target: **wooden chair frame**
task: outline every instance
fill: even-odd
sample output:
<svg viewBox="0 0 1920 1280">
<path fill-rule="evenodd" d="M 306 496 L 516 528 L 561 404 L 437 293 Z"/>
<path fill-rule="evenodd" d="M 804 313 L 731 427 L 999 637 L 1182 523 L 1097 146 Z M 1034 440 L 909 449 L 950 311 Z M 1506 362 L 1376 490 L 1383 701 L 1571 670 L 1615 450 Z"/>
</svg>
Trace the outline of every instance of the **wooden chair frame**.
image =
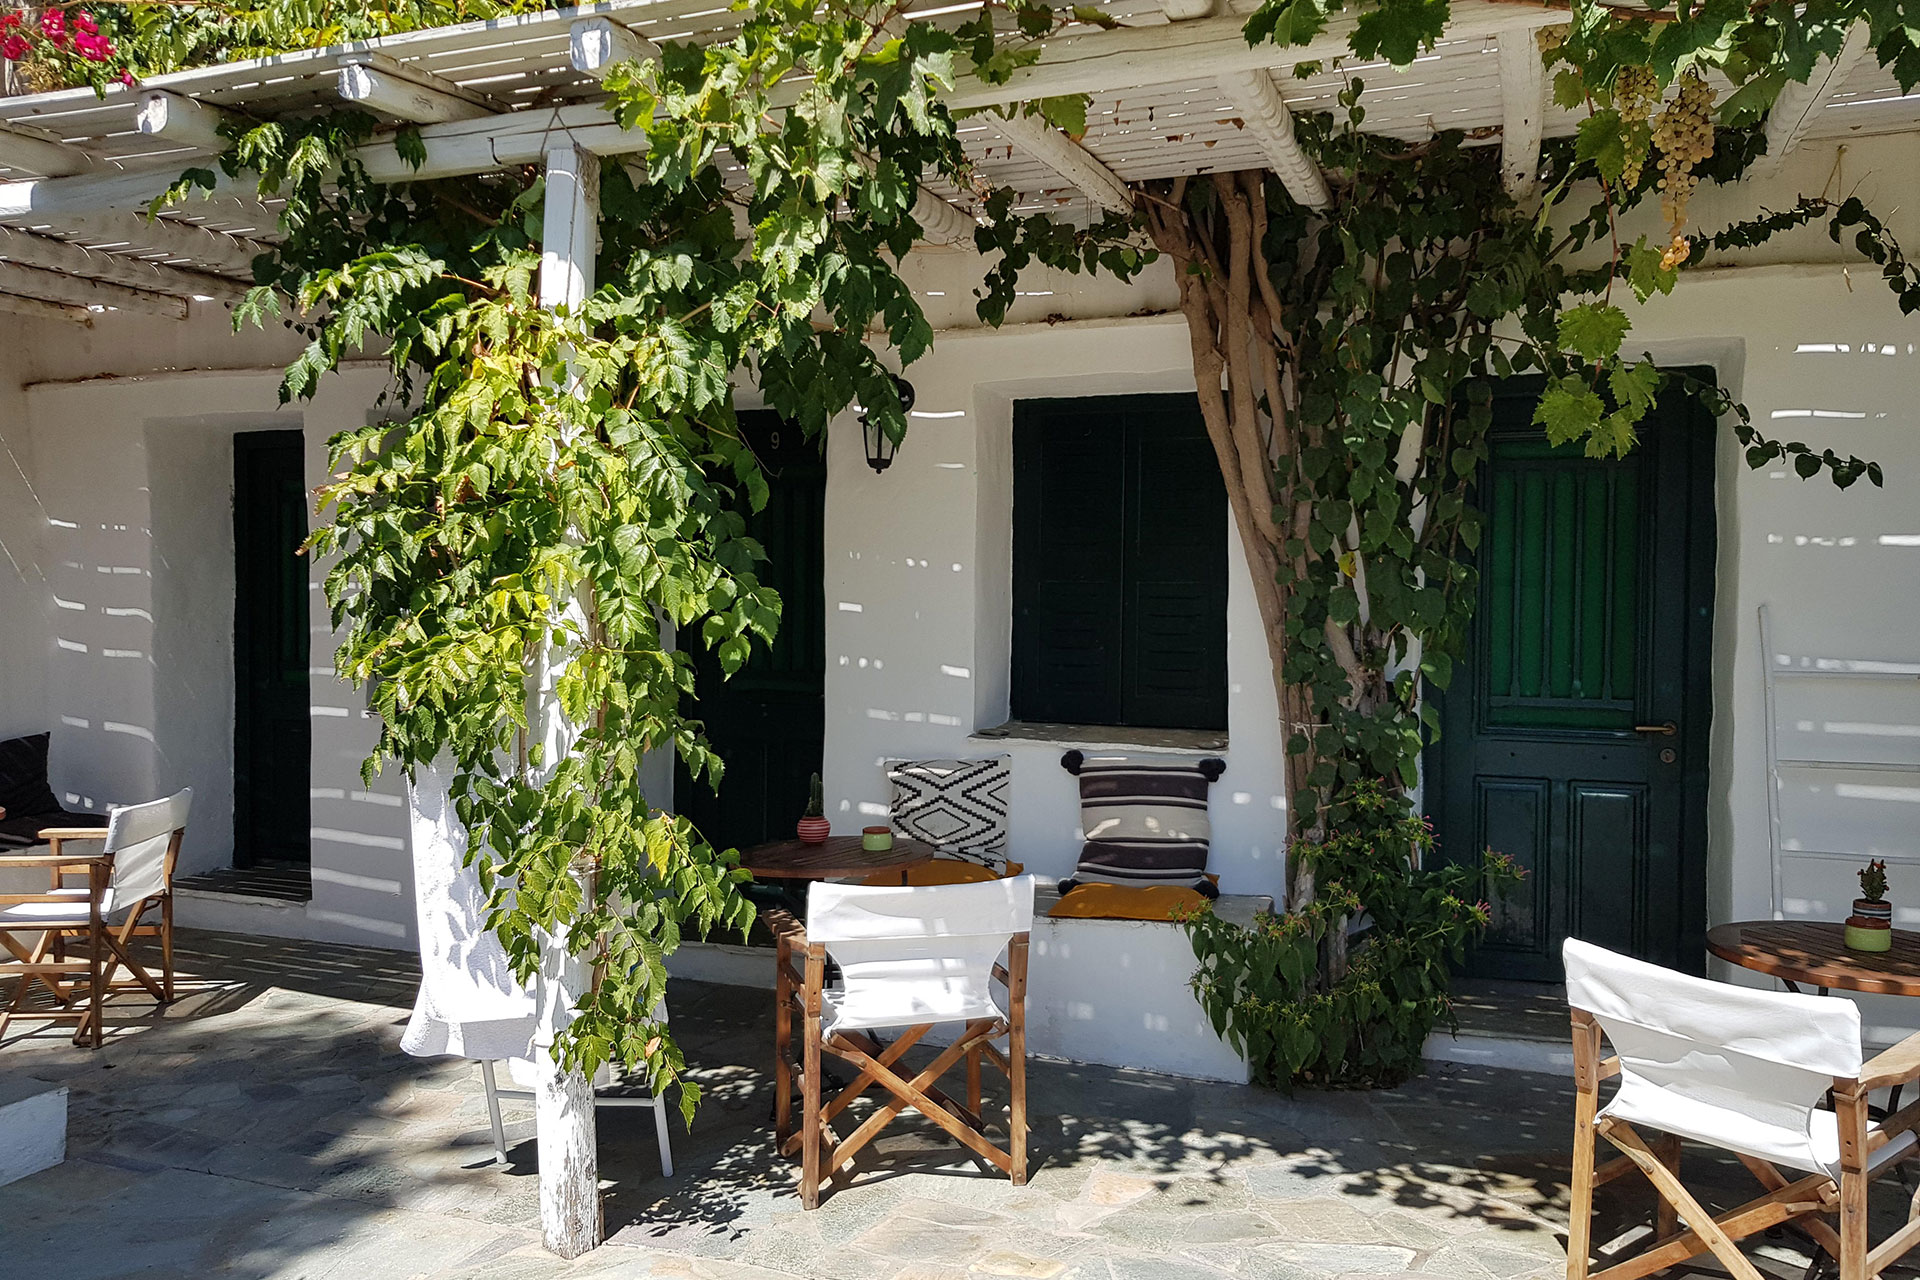
<svg viewBox="0 0 1920 1280">
<path fill-rule="evenodd" d="M 776 938 L 775 1125 L 777 1146 L 783 1155 L 801 1154 L 801 1197 L 804 1210 L 818 1207 L 822 1182 L 827 1182 L 906 1108 L 919 1111 L 976 1155 L 1008 1175 L 1016 1187 L 1027 1183 L 1026 1046 L 1025 1000 L 1028 968 L 1029 933 L 1012 934 L 1005 965 L 994 965 L 994 977 L 1006 988 L 1008 1018 L 975 1019 L 924 1069 L 909 1079 L 895 1067 L 905 1053 L 939 1023 L 906 1027 L 885 1047 L 861 1030 L 822 1035 L 822 1010 L 826 965 L 826 945 L 807 941 L 804 924 L 788 912 L 775 910 L 764 916 Z M 1009 1080 L 1008 1145 L 1003 1149 L 988 1139 L 982 1109 L 982 1062 L 993 1064 Z M 831 1123 L 871 1086 L 877 1084 L 892 1097 L 843 1140 Z M 853 1081 L 830 1098 L 823 1097 L 822 1054 L 832 1054 L 859 1069 Z M 958 1102 L 938 1087 L 938 1080 L 964 1060 L 967 1102 Z M 792 1096 L 797 1080 L 802 1102 L 801 1125 L 795 1131 Z M 795 1060 L 793 1026 L 796 1015 L 802 1023 L 799 1060 Z M 796 956 L 803 958 L 804 973 L 795 967 Z M 1004 1052 L 994 1041 L 1007 1039 Z"/>
<path fill-rule="evenodd" d="M 103 1008 L 112 991 L 145 990 L 163 1005 L 174 1000 L 172 876 L 185 828 L 174 829 L 164 855 L 162 890 L 135 902 L 115 906 L 126 913 L 119 926 L 109 924 L 103 908 L 115 857 L 108 853 L 81 855 L 64 852 L 67 843 L 103 842 L 108 834 L 105 828 L 44 829 L 40 834 L 50 847 L 48 854 L 0 855 L 0 868 L 46 866 L 50 872 L 50 893 L 0 893 L 0 905 L 71 903 L 71 896 L 51 892 L 69 888 L 67 876 L 85 874 L 90 914 L 86 925 L 0 925 L 0 944 L 13 959 L 0 958 L 0 977 L 19 977 L 12 999 L 0 1011 L 0 1038 L 15 1017 L 77 1021 L 73 1043 L 98 1049 L 104 1041 Z M 145 936 L 159 939 L 162 975 L 157 978 L 131 954 L 132 939 Z M 36 984 L 48 989 L 58 1007 L 54 1010 L 32 1009 L 27 1003 Z M 81 939 L 83 955 L 68 958 L 68 939 Z M 38 940 L 29 947 L 12 935 L 38 933 Z M 134 976 L 132 981 L 114 980 L 122 966 Z"/>
<path fill-rule="evenodd" d="M 1741 1154 L 1739 1158 L 1761 1183 L 1763 1194 L 1716 1218 L 1709 1214 L 1678 1180 L 1681 1140 L 1669 1134 L 1645 1139 L 1622 1119 L 1597 1117 L 1599 1084 L 1620 1073 L 1618 1057 L 1601 1058 L 1602 1027 L 1589 1012 L 1577 1008 L 1571 1012 L 1576 1090 L 1574 1142 L 1567 1273 L 1569 1280 L 1635 1280 L 1709 1252 L 1738 1280 L 1765 1280 L 1735 1242 L 1777 1225 L 1794 1224 L 1839 1263 L 1839 1280 L 1871 1280 L 1920 1243 L 1920 1196 L 1916 1197 L 1907 1223 L 1876 1246 L 1868 1240 L 1868 1187 L 1873 1178 L 1896 1167 L 1898 1160 L 1869 1171 L 1871 1154 L 1902 1133 L 1920 1129 L 1920 1100 L 1906 1105 L 1869 1131 L 1869 1094 L 1920 1079 L 1920 1035 L 1913 1036 L 1867 1062 L 1857 1079 L 1835 1079 L 1832 1095 L 1841 1146 L 1840 1178 L 1817 1172 L 1791 1180 L 1769 1162 Z M 1643 1251 L 1597 1272 L 1591 1270 L 1593 1193 L 1596 1187 L 1635 1171 L 1647 1178 L 1658 1195 L 1655 1238 Z M 1596 1165 L 1596 1134 L 1623 1153 L 1603 1165 Z"/>
</svg>

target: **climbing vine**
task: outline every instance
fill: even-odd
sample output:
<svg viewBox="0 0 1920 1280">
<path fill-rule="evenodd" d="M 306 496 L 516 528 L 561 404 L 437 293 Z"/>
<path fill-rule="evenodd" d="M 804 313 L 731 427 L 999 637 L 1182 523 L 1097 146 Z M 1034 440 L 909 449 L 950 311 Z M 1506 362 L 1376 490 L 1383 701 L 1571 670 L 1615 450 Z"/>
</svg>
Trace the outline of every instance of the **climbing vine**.
<svg viewBox="0 0 1920 1280">
<path fill-rule="evenodd" d="M 1672 291 L 1682 268 L 1712 249 L 1746 248 L 1819 217 L 1875 264 L 1911 311 L 1915 273 L 1881 223 L 1857 201 L 1804 200 L 1786 215 L 1763 215 L 1710 236 L 1687 232 L 1687 208 L 1698 182 L 1737 180 L 1761 150 L 1752 124 L 1714 126 L 1698 60 L 1656 72 L 1644 61 L 1609 68 L 1624 84 L 1575 85 L 1591 109 L 1576 137 L 1549 145 L 1542 159 L 1542 201 L 1522 203 L 1504 186 L 1497 153 L 1449 132 L 1412 144 L 1366 132 L 1365 84 L 1353 76 L 1338 101 L 1345 117 L 1296 121 L 1300 142 L 1330 179 L 1325 208 L 1303 207 L 1272 173 L 1250 172 L 1145 184 L 1137 208 L 1154 245 L 1173 263 L 1193 351 L 1195 379 L 1264 621 L 1285 739 L 1290 850 L 1288 910 L 1244 930 L 1203 914 L 1188 923 L 1200 965 L 1194 987 L 1224 1033 L 1273 1080 L 1389 1082 L 1417 1069 L 1425 1033 L 1446 1016 L 1446 966 L 1488 921 L 1468 885 L 1496 892 L 1513 877 L 1504 861 L 1456 849 L 1437 867 L 1406 800 L 1439 720 L 1427 689 L 1446 690 L 1465 647 L 1478 588 L 1472 560 L 1483 530 L 1472 488 L 1486 458 L 1493 385 L 1521 374 L 1539 381 L 1535 420 L 1549 441 L 1605 458 L 1631 451 L 1644 417 L 1663 394 L 1694 395 L 1735 430 L 1753 467 L 1785 457 L 1803 479 L 1826 473 L 1837 486 L 1883 481 L 1876 462 L 1763 435 L 1725 390 L 1661 368 L 1629 347 L 1627 297 L 1643 304 Z M 1093 269 L 1116 227 L 1073 233 L 1034 220 L 992 232 L 992 245 L 1067 270 Z M 1620 215 L 1657 194 L 1667 237 L 1621 242 Z M 981 292 L 980 313 L 991 322 L 1005 314 L 1013 284 L 996 274 Z M 1592 29 L 1581 45 L 1562 35 L 1540 42 L 1545 59 L 1591 58 Z M 1394 37 L 1364 25 L 1418 4 L 1368 9 L 1359 20 L 1383 53 Z"/>
<path fill-rule="evenodd" d="M 710 782 L 723 768 L 685 712 L 694 670 L 665 627 L 696 637 L 734 671 L 780 619 L 741 515 L 764 499 L 765 481 L 734 425 L 736 382 L 814 434 L 856 402 L 895 436 L 904 430 L 888 371 L 920 356 L 933 334 L 896 268 L 920 232 L 912 211 L 928 178 L 978 190 L 940 93 L 964 74 L 1004 83 L 1064 24 L 1112 25 L 1103 13 L 1016 0 L 946 24 L 903 20 L 901 5 L 753 0 L 736 35 L 704 48 L 676 43 L 607 77 L 609 106 L 648 142 L 643 158 L 602 169 L 600 289 L 571 311 L 537 306 L 541 176 L 529 168 L 449 181 L 373 184 L 353 157 L 374 126 L 351 113 L 238 126 L 221 166 L 288 197 L 286 228 L 244 313 L 264 322 L 284 299 L 310 343 L 286 376 L 295 397 L 367 341 L 388 342 L 397 419 L 341 436 L 317 550 L 329 555 L 343 675 L 376 686 L 381 761 L 414 770 L 451 754 L 460 808 L 495 895 L 494 924 L 523 978 L 539 968 L 541 936 L 561 925 L 599 972 L 559 1050 L 579 1070 L 616 1058 L 674 1087 L 681 1059 L 654 1011 L 682 924 L 743 926 L 734 860 L 646 796 L 640 762 L 669 749 Z M 1547 148 L 1538 204 L 1507 194 L 1494 150 L 1446 132 L 1412 144 L 1365 133 L 1365 85 L 1351 77 L 1336 117 L 1299 120 L 1300 142 L 1332 179 L 1329 204 L 1309 210 L 1259 171 L 1140 184 L 1133 211 L 1083 228 L 1015 214 L 1008 194 L 984 199 L 982 316 L 997 323 L 1030 266 L 1131 276 L 1162 255 L 1177 274 L 1203 410 L 1253 573 L 1284 725 L 1292 851 L 1289 915 L 1264 924 L 1313 963 L 1251 975 L 1275 955 L 1198 924 L 1202 993 L 1244 1044 L 1255 1034 L 1234 973 L 1262 981 L 1260 1009 L 1315 1010 L 1270 1073 L 1391 1079 L 1444 1005 L 1445 959 L 1486 921 L 1456 874 L 1427 866 L 1404 800 L 1433 721 L 1420 686 L 1447 687 L 1470 621 L 1480 518 L 1471 505 L 1495 379 L 1540 378 L 1538 421 L 1552 442 L 1618 455 L 1662 391 L 1685 388 L 1734 418 L 1754 464 L 1789 456 L 1798 474 L 1881 482 L 1874 463 L 1763 436 L 1720 388 L 1686 385 L 1628 349 L 1625 295 L 1652 300 L 1719 239 L 1687 232 L 1694 185 L 1737 177 L 1758 153 L 1757 119 L 1864 21 L 1877 57 L 1911 86 L 1920 57 L 1901 5 L 1831 0 L 1791 7 L 1708 0 L 1680 11 L 1626 12 L 1580 2 L 1541 45 L 1560 103 L 1587 112 L 1577 136 Z M 144 19 L 131 42 L 139 69 L 522 9 L 475 0 L 364 10 L 313 0 L 262 0 Z M 1446 30 L 1447 0 L 1392 0 L 1356 8 L 1349 48 L 1405 65 Z M 1726 248 L 1825 216 L 1912 298 L 1915 273 L 1872 215 L 1848 201 L 1737 224 Z M 1249 40 L 1301 45 L 1324 30 L 1343 0 L 1266 0 L 1247 22 Z M 527 715 L 527 683 L 545 662 L 572 730 L 549 755 Z M 1417 973 L 1413 1017 L 1376 1036 L 1383 971 Z M 1618 218 L 1651 194 L 1663 202 L 1667 234 L 1621 243 Z M 1077 95 L 1021 107 L 1076 136 L 1087 123 Z M 1705 92 L 1704 72 L 1725 73 L 1737 89 L 1717 105 Z"/>
<path fill-rule="evenodd" d="M 689 710 L 699 696 L 692 646 L 711 651 L 729 676 L 776 633 L 783 605 L 756 571 L 765 553 L 746 533 L 745 515 L 766 501 L 767 482 L 738 429 L 735 400 L 744 388 L 814 437 L 854 404 L 898 439 L 906 423 L 883 352 L 905 365 L 926 351 L 932 329 L 896 267 L 922 233 L 913 213 L 926 178 L 973 181 L 952 118 L 936 100 L 960 70 L 1001 79 L 1037 56 L 1037 40 L 1063 19 L 1043 7 L 999 8 L 959 27 L 899 26 L 892 7 L 761 0 L 731 39 L 715 45 L 664 44 L 660 60 L 616 67 L 605 81 L 611 111 L 646 139 L 643 156 L 598 164 L 598 288 L 575 308 L 539 305 L 544 179 L 536 166 L 445 181 L 372 182 L 357 153 L 377 141 L 373 117 L 354 112 L 232 125 L 220 168 L 286 200 L 282 241 L 260 262 L 239 322 L 287 322 L 309 340 L 284 377 L 282 398 L 310 397 L 339 362 L 380 341 L 392 368 L 391 418 L 337 436 L 312 549 L 326 558 L 341 676 L 372 688 L 381 731 L 366 769 L 452 767 L 452 794 L 493 905 L 490 922 L 523 982 L 551 972 L 548 940 L 561 933 L 594 974 L 555 1050 L 579 1074 L 619 1061 L 692 1111 L 699 1095 L 659 1008 L 681 930 L 745 929 L 752 917 L 734 851 L 717 849 L 645 787 L 647 756 L 671 752 L 704 784 L 718 786 L 724 769 Z M 1048 100 L 1030 110 L 1072 124 L 1084 101 Z M 161 203 L 221 178 L 201 167 Z M 422 137 L 403 130 L 391 143 L 418 162 Z M 1146 257 L 1105 263 L 1125 277 Z"/>
</svg>

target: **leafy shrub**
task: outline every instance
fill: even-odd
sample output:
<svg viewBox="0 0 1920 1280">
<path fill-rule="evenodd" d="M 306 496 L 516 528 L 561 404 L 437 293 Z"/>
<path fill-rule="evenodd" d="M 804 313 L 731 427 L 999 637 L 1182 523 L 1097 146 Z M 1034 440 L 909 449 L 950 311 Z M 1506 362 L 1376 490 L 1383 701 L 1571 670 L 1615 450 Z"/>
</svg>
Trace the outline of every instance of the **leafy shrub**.
<svg viewBox="0 0 1920 1280">
<path fill-rule="evenodd" d="M 1423 1041 L 1442 1019 L 1453 1026 L 1448 974 L 1491 921 L 1491 906 L 1480 894 L 1506 892 L 1523 874 L 1508 858 L 1488 850 L 1475 862 L 1428 865 L 1435 844 L 1430 826 L 1377 780 L 1345 787 L 1336 806 L 1346 818 L 1323 842 L 1293 850 L 1312 867 L 1318 887 L 1315 899 L 1296 910 L 1262 913 L 1249 928 L 1226 921 L 1205 907 L 1182 920 L 1200 964 L 1191 984 L 1217 1033 L 1248 1060 L 1254 1081 L 1267 1086 L 1391 1087 L 1419 1073 Z M 1344 936 L 1348 954 L 1338 956 Z"/>
</svg>

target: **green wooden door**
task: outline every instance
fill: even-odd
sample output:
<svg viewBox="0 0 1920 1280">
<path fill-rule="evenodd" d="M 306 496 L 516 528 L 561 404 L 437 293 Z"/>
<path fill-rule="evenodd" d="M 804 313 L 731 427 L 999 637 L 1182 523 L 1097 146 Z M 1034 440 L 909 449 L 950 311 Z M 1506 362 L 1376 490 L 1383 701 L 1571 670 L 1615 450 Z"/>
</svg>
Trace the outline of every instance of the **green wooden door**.
<svg viewBox="0 0 1920 1280">
<path fill-rule="evenodd" d="M 768 472 L 769 498 L 763 510 L 748 516 L 748 533 L 762 543 L 769 557 L 758 572 L 782 597 L 782 621 L 772 647 L 756 647 L 748 663 L 727 680 L 709 652 L 695 652 L 699 701 L 690 713 L 700 717 L 726 768 L 718 795 L 681 766 L 676 770 L 675 805 L 717 847 L 745 847 L 771 839 L 790 838 L 806 803 L 810 776 L 821 769 L 823 753 L 825 644 L 823 523 L 826 475 L 818 444 L 770 412 L 741 413 L 741 429 Z M 694 649 L 698 638 L 683 631 L 680 642 Z"/>
<path fill-rule="evenodd" d="M 1553 982 L 1561 979 L 1560 944 L 1569 935 L 1694 973 L 1704 968 L 1705 809 L 1714 538 L 1712 421 L 1687 397 L 1664 399 L 1642 428 L 1642 444 L 1628 459 L 1590 460 L 1577 448 L 1551 448 L 1530 421 L 1538 387 L 1518 384 L 1497 397 L 1489 451 L 1476 496 L 1488 522 L 1478 558 L 1480 596 L 1467 656 L 1440 702 L 1443 734 L 1426 758 L 1426 798 L 1444 854 L 1464 858 L 1487 846 L 1513 857 L 1527 872 L 1523 884 L 1495 908 L 1495 926 L 1470 965 L 1480 975 Z"/>
<path fill-rule="evenodd" d="M 245 432 L 234 437 L 233 509 L 235 560 L 234 635 L 234 859 L 237 866 L 309 860 L 310 765 L 309 622 L 308 561 L 298 553 L 308 533 L 303 434 L 298 430 Z"/>
</svg>

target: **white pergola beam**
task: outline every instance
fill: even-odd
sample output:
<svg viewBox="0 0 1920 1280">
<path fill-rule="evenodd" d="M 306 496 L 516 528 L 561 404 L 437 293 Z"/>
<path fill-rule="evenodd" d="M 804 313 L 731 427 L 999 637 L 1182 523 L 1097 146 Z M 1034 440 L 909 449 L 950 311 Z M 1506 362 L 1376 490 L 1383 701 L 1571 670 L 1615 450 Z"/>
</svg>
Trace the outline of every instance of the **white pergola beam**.
<svg viewBox="0 0 1920 1280">
<path fill-rule="evenodd" d="M 536 1132 L 543 1239 L 547 1249 L 569 1260 L 600 1245 L 603 1228 L 597 1164 L 597 1128 L 592 1084 L 578 1069 L 568 1070 L 555 1061 L 553 1046 L 574 1016 L 574 1005 L 592 986 L 590 966 L 571 953 L 563 927 L 543 938 L 534 1044 Z M 600 158 L 591 152 L 562 142 L 546 151 L 538 303 L 544 308 L 577 309 L 594 290 L 598 238 Z M 538 652 L 527 723 L 543 747 L 549 769 L 557 768 L 579 731 L 567 722 L 555 688 L 556 670 L 566 660 L 557 643 Z M 578 606 L 561 608 L 578 619 Z"/>
<path fill-rule="evenodd" d="M 346 102 L 400 120 L 422 125 L 471 120 L 494 115 L 497 108 L 483 96 L 424 70 L 406 66 L 392 58 L 374 51 L 349 54 L 341 60 L 338 94 Z"/>
<path fill-rule="evenodd" d="M 143 95 L 136 117 L 136 127 L 140 133 L 199 150 L 222 151 L 227 145 L 219 131 L 220 125 L 234 114 L 222 108 L 163 90 L 151 90 Z"/>
<path fill-rule="evenodd" d="M 1502 174 L 1507 191 L 1517 201 L 1530 199 L 1537 187 L 1547 99 L 1547 87 L 1542 53 L 1532 31 L 1512 31 L 1497 36 L 1503 125 L 1502 138 Z"/>
<path fill-rule="evenodd" d="M 0 312 L 36 319 L 72 322 L 85 326 L 92 326 L 93 313 L 84 308 L 48 302 L 35 298 L 29 298 L 0 293 Z"/>
<path fill-rule="evenodd" d="M 230 279 L 106 252 L 90 250 L 79 245 L 14 229 L 0 227 L 0 261 L 175 297 L 235 301 L 246 295 L 247 287 Z"/>
<path fill-rule="evenodd" d="M 921 189 L 911 214 L 921 227 L 924 240 L 929 243 L 970 248 L 974 242 L 974 233 L 977 226 L 975 219 L 953 204 L 929 191 Z"/>
<path fill-rule="evenodd" d="M 1219 78 L 1219 88 L 1240 113 L 1247 130 L 1259 141 L 1271 167 L 1296 202 L 1308 208 L 1323 209 L 1331 203 L 1331 193 L 1321 168 L 1298 144 L 1291 114 L 1270 72 L 1262 69 L 1228 73 Z"/>
<path fill-rule="evenodd" d="M 1014 69 L 1002 85 L 970 76 L 959 77 L 955 87 L 941 98 L 954 111 L 1078 93 L 1098 94 L 1192 81 L 1210 81 L 1235 71 L 1288 69 L 1304 61 L 1327 61 L 1352 56 L 1349 41 L 1358 18 L 1335 13 L 1321 33 L 1304 45 L 1280 45 L 1270 41 L 1249 45 L 1243 33 L 1245 18 L 1230 14 L 1173 24 L 1096 30 L 1048 41 L 1043 57 L 1036 63 Z M 1447 40 L 1479 39 L 1511 31 L 1529 31 L 1567 21 L 1567 10 L 1495 0 L 1456 0 L 1444 34 Z"/>
<path fill-rule="evenodd" d="M 1807 82 L 1789 81 L 1783 86 L 1765 122 L 1766 153 L 1754 168 L 1760 174 L 1778 173 L 1789 154 L 1797 147 L 1821 112 L 1844 86 L 1871 46 L 1867 23 L 1861 20 L 1850 29 L 1837 57 L 1819 59 Z"/>
<path fill-rule="evenodd" d="M 185 299 L 72 276 L 9 262 L 0 262 L 0 292 L 70 306 L 105 308 L 182 319 L 187 316 L 188 304 Z"/>
<path fill-rule="evenodd" d="M 570 64 L 575 71 L 597 80 L 603 79 L 612 68 L 622 62 L 659 58 L 661 52 L 652 42 L 604 16 L 576 20 L 569 30 L 569 48 Z"/>
<path fill-rule="evenodd" d="M 0 165 L 54 178 L 85 173 L 93 167 L 92 160 L 84 151 L 61 142 L 44 138 L 17 126 L 0 126 Z"/>
<path fill-rule="evenodd" d="M 1075 187 L 1101 208 L 1115 212 L 1128 213 L 1133 207 L 1133 194 L 1122 179 L 1084 148 L 1039 117 L 1021 115 L 995 116 L 992 122 L 1006 140 Z"/>
<path fill-rule="evenodd" d="M 138 213 L 65 213 L 41 232 L 43 238 L 52 239 L 49 231 L 115 248 L 124 246 L 133 251 L 152 251 L 171 259 L 190 261 L 206 271 L 251 280 L 253 259 L 271 248 L 264 243 L 168 218 L 151 219 Z M 30 222 L 26 229 L 36 230 Z"/>
<path fill-rule="evenodd" d="M 1336 15 L 1321 34 L 1303 46 L 1247 45 L 1241 18 L 1231 15 L 1169 25 L 1096 31 L 1052 41 L 1040 63 L 1015 69 L 1004 86 L 966 77 L 942 98 L 953 109 L 995 106 L 1062 94 L 1110 92 L 1194 80 L 1211 81 L 1231 72 L 1290 67 L 1301 61 L 1328 60 L 1346 54 L 1354 20 Z M 645 132 L 624 129 L 602 105 L 573 104 L 424 126 L 421 133 L 428 160 L 416 172 L 386 140 L 365 144 L 357 155 L 374 181 L 395 182 L 457 176 L 540 162 L 550 146 L 565 142 L 607 157 L 644 152 Z M 177 176 L 171 169 L 144 172 L 97 173 L 0 183 L 0 222 L 29 223 L 50 214 L 107 210 L 141 210 L 166 190 Z M 1565 20 L 1565 11 L 1484 0 L 1457 0 L 1447 34 L 1452 40 L 1524 32 Z M 253 194 L 222 175 L 220 186 L 230 193 Z"/>
</svg>

